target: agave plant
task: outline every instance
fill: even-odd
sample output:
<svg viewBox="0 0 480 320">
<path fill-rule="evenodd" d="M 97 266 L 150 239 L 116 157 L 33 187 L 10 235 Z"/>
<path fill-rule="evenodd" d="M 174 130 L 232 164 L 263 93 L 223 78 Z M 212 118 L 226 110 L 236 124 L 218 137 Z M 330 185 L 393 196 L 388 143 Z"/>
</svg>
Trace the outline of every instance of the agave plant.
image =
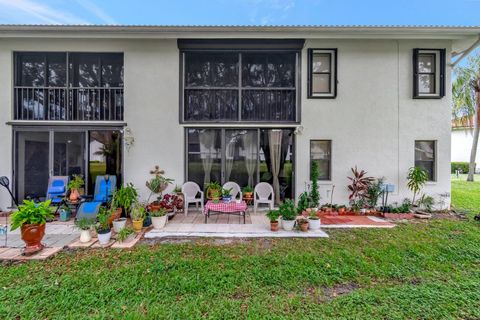
<svg viewBox="0 0 480 320">
<path fill-rule="evenodd" d="M 352 177 L 348 177 L 351 183 L 348 187 L 349 192 L 350 190 L 349 201 L 355 201 L 360 199 L 364 199 L 368 198 L 368 189 L 370 185 L 375 179 L 372 177 L 366 176 L 367 172 L 363 170 L 358 170 L 356 165 L 355 168 L 351 168 L 352 173 Z"/>
</svg>

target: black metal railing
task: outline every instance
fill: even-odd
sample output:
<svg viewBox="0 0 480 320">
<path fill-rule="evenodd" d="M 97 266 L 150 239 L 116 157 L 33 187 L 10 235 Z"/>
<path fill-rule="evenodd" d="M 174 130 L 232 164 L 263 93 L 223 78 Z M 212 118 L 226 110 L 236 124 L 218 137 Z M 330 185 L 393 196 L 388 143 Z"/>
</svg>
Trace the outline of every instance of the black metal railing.
<svg viewBox="0 0 480 320">
<path fill-rule="evenodd" d="M 51 120 L 74 121 L 119 121 L 123 120 L 124 105 L 124 87 L 81 88 L 49 87 L 15 87 L 14 92 L 14 120 Z"/>
</svg>

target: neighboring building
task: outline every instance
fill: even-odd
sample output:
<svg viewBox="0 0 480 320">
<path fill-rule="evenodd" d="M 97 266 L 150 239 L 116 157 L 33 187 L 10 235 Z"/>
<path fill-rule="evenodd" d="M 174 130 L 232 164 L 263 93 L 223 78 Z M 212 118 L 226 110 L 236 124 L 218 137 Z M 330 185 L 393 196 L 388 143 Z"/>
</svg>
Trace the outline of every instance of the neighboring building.
<svg viewBox="0 0 480 320">
<path fill-rule="evenodd" d="M 150 169 L 157 164 L 178 184 L 190 179 L 202 185 L 209 181 L 235 181 L 242 185 L 279 181 L 278 194 L 289 198 L 298 196 L 309 182 L 311 160 L 318 161 L 320 168 L 320 189 L 323 203 L 329 201 L 329 192 L 335 184 L 333 202 L 348 203 L 347 176 L 354 165 L 397 186 L 391 199 L 399 200 L 411 195 L 406 186 L 407 169 L 415 165 L 427 168 L 431 179 L 424 191 L 436 197 L 450 192 L 450 143 L 451 69 L 449 65 L 453 51 L 460 52 L 474 43 L 480 29 L 464 27 L 258 27 L 90 26 L 52 26 L 0 25 L 0 105 L 4 111 L 0 113 L 0 174 L 12 177 L 15 192 L 19 198 L 44 195 L 49 175 L 84 174 L 88 181 L 87 192 L 92 192 L 92 177 L 105 172 L 118 175 L 120 181 L 133 182 L 145 198 L 148 194 L 145 185 Z M 7 192 L 0 192 L 0 208 L 11 204 Z M 101 156 L 88 150 L 91 145 L 101 146 Z"/>
<path fill-rule="evenodd" d="M 451 136 L 451 162 L 469 162 L 473 140 L 473 124 L 472 120 L 468 121 L 452 121 Z M 476 163 L 476 167 L 475 171 L 478 172 L 480 163 L 480 145 L 477 146 Z"/>
</svg>

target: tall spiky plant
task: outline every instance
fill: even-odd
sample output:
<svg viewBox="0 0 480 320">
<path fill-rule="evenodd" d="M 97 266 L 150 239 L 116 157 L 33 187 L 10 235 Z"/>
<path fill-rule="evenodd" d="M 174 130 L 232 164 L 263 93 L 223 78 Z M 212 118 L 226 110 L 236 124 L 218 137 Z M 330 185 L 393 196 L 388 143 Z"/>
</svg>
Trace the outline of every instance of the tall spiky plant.
<svg viewBox="0 0 480 320">
<path fill-rule="evenodd" d="M 319 171 L 318 164 L 316 161 L 312 161 L 311 168 L 311 182 L 312 182 L 311 186 L 310 197 L 312 202 L 315 207 L 318 206 L 320 199 L 319 191 L 318 186 Z"/>
<path fill-rule="evenodd" d="M 470 155 L 469 171 L 468 174 L 467 181 L 474 181 L 475 161 L 480 130 L 479 129 L 480 111 L 480 55 L 477 55 L 470 57 L 466 65 L 456 67 L 454 71 L 455 75 L 455 80 L 452 87 L 452 95 L 453 101 L 452 116 L 456 121 L 469 126 L 473 123 L 474 130 L 473 133 L 473 140 Z"/>
</svg>

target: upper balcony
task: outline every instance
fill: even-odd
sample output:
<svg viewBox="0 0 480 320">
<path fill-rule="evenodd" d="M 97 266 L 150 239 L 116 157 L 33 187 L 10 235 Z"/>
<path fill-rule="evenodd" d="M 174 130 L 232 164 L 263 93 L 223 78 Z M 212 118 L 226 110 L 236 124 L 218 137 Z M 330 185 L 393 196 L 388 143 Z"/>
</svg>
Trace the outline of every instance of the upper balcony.
<svg viewBox="0 0 480 320">
<path fill-rule="evenodd" d="M 16 52 L 15 59 L 14 110 L 13 115 L 14 120 L 91 121 L 122 121 L 124 109 L 123 62 L 123 53 L 75 53 L 53 52 Z"/>
</svg>

